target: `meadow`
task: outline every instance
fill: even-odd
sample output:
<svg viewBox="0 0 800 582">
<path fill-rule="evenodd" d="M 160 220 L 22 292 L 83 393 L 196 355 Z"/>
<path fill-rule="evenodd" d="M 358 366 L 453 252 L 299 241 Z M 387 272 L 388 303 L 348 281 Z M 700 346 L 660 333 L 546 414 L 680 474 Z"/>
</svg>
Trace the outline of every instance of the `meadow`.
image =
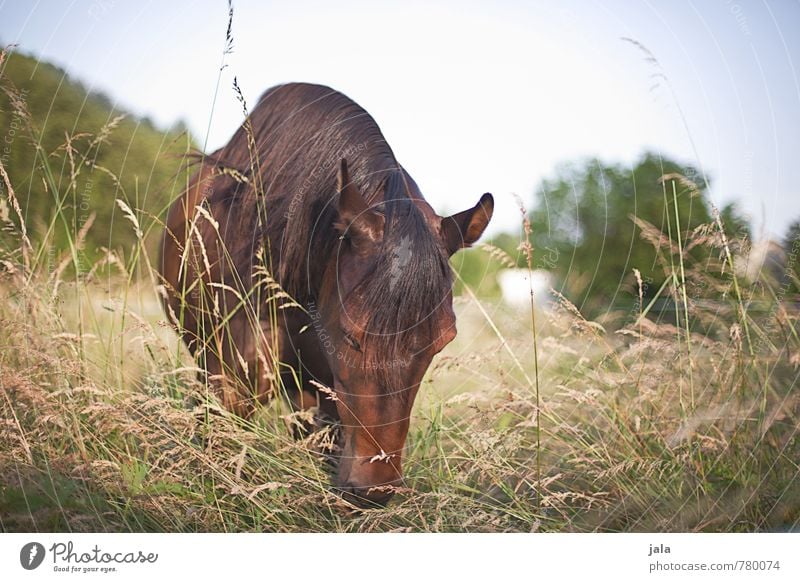
<svg viewBox="0 0 800 582">
<path fill-rule="evenodd" d="M 537 313 L 538 388 L 530 317 L 501 303 L 484 301 L 468 294 L 456 300 L 460 335 L 435 361 L 417 400 L 407 446 L 406 483 L 388 509 L 356 511 L 331 491 L 322 451 L 330 437 L 326 430 L 299 441 L 292 438 L 289 427 L 301 418 L 277 398 L 248 423 L 226 412 L 196 375 L 196 367 L 167 323 L 150 279 L 134 282 L 124 273 L 125 259 L 112 258 L 106 273 L 67 280 L 6 261 L 0 291 L 0 387 L 0 527 L 7 531 L 756 531 L 796 529 L 800 513 L 798 474 L 797 317 L 777 305 L 769 320 L 759 323 L 747 312 L 748 332 L 735 322 L 717 336 L 638 316 L 614 333 L 586 319 L 564 299 L 557 308 Z M 690 299 L 690 315 L 724 321 L 726 314 L 705 313 Z M 736 303 L 731 301 L 729 317 L 736 318 Z"/>
<path fill-rule="evenodd" d="M 65 165 L 55 168 L 51 152 L 39 151 L 35 173 L 55 199 L 55 209 L 34 238 L 6 169 L 2 168 L 0 287 L 0 531 L 261 532 L 329 531 L 520 532 L 553 531 L 787 531 L 800 526 L 800 424 L 798 311 L 785 290 L 799 283 L 790 267 L 779 280 L 748 282 L 737 267 L 748 242 L 728 239 L 719 216 L 705 225 L 666 236 L 650 224 L 642 227 L 668 277 L 653 299 L 635 269 L 629 311 L 615 311 L 594 322 L 557 292 L 549 309 L 512 306 L 478 295 L 463 281 L 456 301 L 459 335 L 434 361 L 415 404 L 405 459 L 405 482 L 387 509 L 356 510 L 331 490 L 325 454 L 333 439 L 329 428 L 297 441 L 291 429 L 309 413 L 293 413 L 279 394 L 249 422 L 224 411 L 161 311 L 152 251 L 161 229 L 160 219 L 136 206 L 131 192 L 106 202 L 115 205 L 133 244 L 86 249 L 91 232 L 110 228 L 90 218 L 77 222 L 80 172 L 88 172 L 92 136 L 79 143 L 68 140 L 59 151 Z M 674 176 L 664 182 L 664 196 L 676 198 L 694 186 Z M 520 261 L 487 244 L 476 251 L 502 266 Z M 673 311 L 653 308 L 658 298 L 670 298 Z M 689 249 L 706 247 L 703 261 L 693 261 Z"/>
</svg>

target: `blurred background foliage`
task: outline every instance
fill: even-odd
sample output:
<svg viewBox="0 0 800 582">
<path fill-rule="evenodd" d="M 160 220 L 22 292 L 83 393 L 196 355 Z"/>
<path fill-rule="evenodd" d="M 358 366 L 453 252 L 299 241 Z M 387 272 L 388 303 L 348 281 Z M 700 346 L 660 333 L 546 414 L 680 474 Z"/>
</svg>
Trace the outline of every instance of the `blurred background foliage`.
<svg viewBox="0 0 800 582">
<path fill-rule="evenodd" d="M 182 122 L 167 129 L 159 129 L 149 121 L 121 110 L 105 95 L 89 90 L 58 67 L 14 51 L 8 53 L 1 72 L 3 81 L 0 96 L 0 154 L 20 204 L 29 234 L 35 247 L 67 250 L 75 234 L 85 229 L 84 253 L 87 264 L 92 264 L 103 247 L 127 252 L 135 242 L 135 231 L 116 203 L 121 198 L 136 212 L 143 231 L 161 231 L 153 217 L 159 217 L 185 184 L 186 176 L 184 155 L 193 144 Z M 148 250 L 154 251 L 158 239 L 157 235 L 147 237 Z M 48 159 L 49 172 L 44 172 L 43 157 Z"/>
<path fill-rule="evenodd" d="M 708 198 L 708 178 L 700 174 L 696 168 L 670 160 L 651 152 L 645 152 L 631 167 L 590 159 L 564 164 L 537 188 L 528 215 L 532 228 L 533 268 L 548 271 L 553 277 L 553 288 L 572 302 L 590 319 L 622 309 L 627 311 L 637 298 L 639 288 L 633 269 L 641 272 L 643 301 L 646 306 L 659 293 L 666 279 L 680 268 L 676 258 L 679 248 L 683 249 L 685 262 L 696 267 L 721 258 L 722 251 L 713 253 L 706 244 L 696 244 L 699 236 L 712 236 L 717 225 L 714 209 Z M 464 282 L 486 294 L 499 296 L 501 291 L 492 275 L 503 267 L 494 261 L 492 247 L 501 248 L 516 267 L 526 268 L 526 259 L 519 249 L 522 231 L 497 235 L 481 248 L 471 249 L 462 262 L 461 275 Z M 753 239 L 752 227 L 735 202 L 718 209 L 719 218 L 731 251 L 739 262 L 745 262 Z M 791 247 L 800 234 L 800 223 L 796 223 L 781 242 L 785 256 L 791 254 Z M 796 263 L 787 260 L 786 266 L 796 270 Z"/>
</svg>

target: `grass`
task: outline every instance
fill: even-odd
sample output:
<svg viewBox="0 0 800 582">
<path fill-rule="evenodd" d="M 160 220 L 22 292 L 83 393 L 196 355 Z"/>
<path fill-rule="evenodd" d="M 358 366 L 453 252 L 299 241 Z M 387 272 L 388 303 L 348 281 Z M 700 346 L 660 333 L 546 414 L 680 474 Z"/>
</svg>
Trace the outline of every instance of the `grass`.
<svg viewBox="0 0 800 582">
<path fill-rule="evenodd" d="M 387 509 L 356 511 L 330 490 L 328 469 L 320 452 L 333 437 L 325 429 L 301 441 L 291 437 L 291 427 L 305 418 L 276 398 L 249 423 L 225 411 L 207 386 L 197 380 L 197 368 L 162 315 L 146 242 L 159 234 L 159 222 L 122 201 L 120 207 L 140 235 L 135 248 L 106 253 L 95 265 L 82 264 L 83 233 L 72 231 L 64 254 L 53 247 L 53 232 L 63 219 L 58 211 L 41 237 L 28 232 L 9 181 L 0 203 L 3 234 L 0 255 L 0 521 L 2 531 L 782 531 L 800 528 L 800 423 L 798 315 L 774 284 L 751 285 L 741 281 L 719 221 L 685 234 L 677 223 L 678 249 L 665 237 L 651 237 L 671 277 L 660 291 L 677 305 L 674 326 L 645 309 L 640 288 L 635 309 L 598 322 L 588 321 L 562 296 L 552 310 L 534 312 L 485 301 L 468 291 L 455 301 L 460 335 L 433 363 L 417 399 L 407 445 L 404 486 Z M 56 180 L 47 152 L 40 152 L 41 171 L 60 207 L 69 203 L 80 163 L 67 164 L 68 180 Z M 707 244 L 720 259 L 692 265 L 685 249 Z M 765 312 L 749 308 L 756 300 L 771 307 Z"/>
<path fill-rule="evenodd" d="M 317 450 L 325 432 L 297 442 L 286 427 L 298 417 L 277 399 L 249 424 L 225 412 L 197 380 L 193 363 L 180 348 L 148 283 L 128 287 L 123 280 L 62 282 L 54 298 L 52 283 L 5 274 L 0 290 L 0 324 L 5 331 L 0 346 L 0 526 L 3 530 L 142 531 L 753 531 L 797 528 L 799 513 L 796 364 L 766 348 L 758 361 L 746 354 L 738 336 L 716 340 L 706 335 L 693 338 L 692 361 L 699 405 L 688 413 L 681 409 L 677 392 L 687 376 L 685 347 L 675 338 L 683 330 L 645 320 L 612 336 L 568 307 L 539 315 L 549 318 L 540 330 L 541 411 L 528 380 L 534 373 L 529 327 L 508 307 L 457 299 L 460 336 L 434 363 L 416 404 L 408 445 L 405 488 L 387 510 L 355 512 L 329 490 L 329 477 Z M 541 456 L 541 479 L 537 479 L 537 450 Z M 798 346 L 786 344 L 796 360 Z"/>
</svg>

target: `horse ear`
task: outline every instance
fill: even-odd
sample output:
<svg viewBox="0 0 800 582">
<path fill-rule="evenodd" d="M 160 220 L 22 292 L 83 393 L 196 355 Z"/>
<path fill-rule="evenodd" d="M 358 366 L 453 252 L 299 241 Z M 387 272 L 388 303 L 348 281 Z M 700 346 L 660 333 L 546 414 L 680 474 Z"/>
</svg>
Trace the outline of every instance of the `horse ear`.
<svg viewBox="0 0 800 582">
<path fill-rule="evenodd" d="M 447 217 L 442 218 L 441 225 L 442 232 L 447 250 L 451 255 L 461 248 L 467 248 L 479 239 L 487 226 L 493 214 L 494 202 L 491 194 L 486 193 L 481 198 L 477 205 L 472 208 Z"/>
<path fill-rule="evenodd" d="M 338 175 L 338 191 L 339 195 L 338 208 L 338 219 L 335 224 L 336 228 L 343 237 L 350 240 L 354 248 L 361 253 L 366 252 L 383 239 L 384 217 L 375 211 L 370 210 L 356 185 L 350 179 L 346 160 L 342 158 Z"/>
</svg>

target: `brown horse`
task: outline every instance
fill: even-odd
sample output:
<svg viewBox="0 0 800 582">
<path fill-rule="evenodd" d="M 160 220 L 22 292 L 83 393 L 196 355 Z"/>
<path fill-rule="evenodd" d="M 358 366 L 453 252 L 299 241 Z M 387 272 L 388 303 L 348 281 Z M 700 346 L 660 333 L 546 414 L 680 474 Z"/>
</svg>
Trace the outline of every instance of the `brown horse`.
<svg viewBox="0 0 800 582">
<path fill-rule="evenodd" d="M 408 173 L 399 165 L 372 116 L 346 96 L 325 86 L 297 83 L 270 88 L 227 145 L 203 159 L 186 192 L 170 207 L 162 248 L 161 270 L 165 291 L 165 309 L 229 410 L 246 417 L 278 390 L 287 396 L 296 410 L 318 407 L 318 413 L 341 423 L 341 452 L 333 485 L 353 503 L 385 505 L 402 478 L 401 462 L 412 406 L 421 381 L 432 360 L 456 335 L 451 289 L 452 277 L 448 259 L 454 252 L 478 240 L 494 212 L 492 195 L 485 193 L 475 207 L 445 218 L 435 214 Z"/>
</svg>

